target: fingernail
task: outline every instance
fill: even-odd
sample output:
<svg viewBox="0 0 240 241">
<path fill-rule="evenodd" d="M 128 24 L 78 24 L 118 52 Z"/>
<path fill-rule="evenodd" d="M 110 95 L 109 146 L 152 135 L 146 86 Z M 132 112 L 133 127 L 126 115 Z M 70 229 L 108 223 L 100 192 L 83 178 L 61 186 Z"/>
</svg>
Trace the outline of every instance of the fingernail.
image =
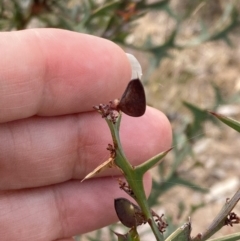
<svg viewBox="0 0 240 241">
<path fill-rule="evenodd" d="M 133 79 L 137 79 L 137 78 L 141 79 L 142 74 L 142 70 L 141 66 L 139 62 L 132 54 L 126 53 L 127 56 L 129 60 L 131 66 L 132 72 L 131 76 L 131 80 Z"/>
</svg>

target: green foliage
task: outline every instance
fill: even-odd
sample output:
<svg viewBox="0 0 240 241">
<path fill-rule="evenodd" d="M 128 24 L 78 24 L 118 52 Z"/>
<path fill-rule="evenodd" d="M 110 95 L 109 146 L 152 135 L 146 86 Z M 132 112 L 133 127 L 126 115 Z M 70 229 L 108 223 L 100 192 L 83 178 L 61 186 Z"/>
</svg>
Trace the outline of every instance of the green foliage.
<svg viewBox="0 0 240 241">
<path fill-rule="evenodd" d="M 240 122 L 228 117 L 212 112 L 210 112 L 211 114 L 215 116 L 221 121 L 233 129 L 234 129 L 239 132 L 240 132 Z"/>
<path fill-rule="evenodd" d="M 210 121 L 215 122 L 215 119 L 212 118 L 207 111 L 200 108 L 192 104 L 185 101 L 184 100 L 183 105 L 189 109 L 192 114 L 193 118 L 193 119 L 192 123 L 188 125 L 186 130 L 186 134 L 189 140 L 192 136 L 196 136 L 203 132 L 203 125 L 206 121 Z"/>
<path fill-rule="evenodd" d="M 129 232 L 126 234 L 119 234 L 115 232 L 116 236 L 117 234 L 118 240 L 119 241 L 140 241 L 139 235 L 138 234 L 136 228 L 132 229 L 131 228 L 130 232 Z"/>
<path fill-rule="evenodd" d="M 185 241 L 189 240 L 191 230 L 191 226 L 190 222 L 183 225 L 183 226 L 179 228 L 169 236 L 166 240 L 167 241 Z"/>
<path fill-rule="evenodd" d="M 238 241 L 240 238 L 240 233 L 234 233 L 236 234 L 227 235 L 220 238 L 216 238 L 208 240 L 209 241 Z"/>
</svg>

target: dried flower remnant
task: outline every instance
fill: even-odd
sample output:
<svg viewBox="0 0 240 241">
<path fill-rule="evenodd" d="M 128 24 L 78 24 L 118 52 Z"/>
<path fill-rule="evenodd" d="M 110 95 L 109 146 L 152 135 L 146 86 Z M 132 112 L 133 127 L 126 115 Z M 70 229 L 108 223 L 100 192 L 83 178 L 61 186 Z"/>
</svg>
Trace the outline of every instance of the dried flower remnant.
<svg viewBox="0 0 240 241">
<path fill-rule="evenodd" d="M 121 180 L 121 178 L 118 179 L 120 189 L 122 189 L 124 191 L 130 196 L 134 198 L 135 198 L 135 196 L 133 191 L 127 183 Z"/>
<path fill-rule="evenodd" d="M 110 153 L 110 157 L 114 159 L 116 156 L 116 152 L 112 144 L 108 144 L 108 147 L 106 148 Z"/>
<path fill-rule="evenodd" d="M 163 214 L 160 216 L 157 214 L 152 210 L 151 211 L 154 218 L 155 216 L 155 222 L 157 223 L 158 229 L 160 233 L 164 233 L 165 232 L 167 227 L 168 227 L 168 224 L 163 220 L 164 214 Z"/>
<path fill-rule="evenodd" d="M 228 225 L 232 227 L 234 223 L 235 224 L 239 224 L 240 222 L 240 218 L 236 213 L 232 212 L 227 216 L 227 217 L 225 221 L 225 225 L 229 226 Z"/>
<path fill-rule="evenodd" d="M 142 84 L 140 80 L 138 79 L 134 79 L 129 82 L 129 83 L 127 87 L 122 96 L 120 101 L 117 99 L 114 100 L 109 102 L 109 104 L 102 104 L 92 107 L 96 110 L 101 114 L 103 118 L 106 118 L 115 124 L 117 119 L 119 116 L 119 111 L 121 111 L 130 116 L 135 117 L 139 117 L 143 115 L 145 113 L 146 109 L 146 99 L 144 89 Z"/>
<path fill-rule="evenodd" d="M 94 106 L 92 107 L 96 110 L 102 115 L 102 118 L 106 118 L 115 124 L 117 119 L 119 116 L 119 112 L 116 107 L 119 101 L 117 99 L 113 101 L 108 102 L 110 103 L 108 104 L 102 104 Z"/>
</svg>

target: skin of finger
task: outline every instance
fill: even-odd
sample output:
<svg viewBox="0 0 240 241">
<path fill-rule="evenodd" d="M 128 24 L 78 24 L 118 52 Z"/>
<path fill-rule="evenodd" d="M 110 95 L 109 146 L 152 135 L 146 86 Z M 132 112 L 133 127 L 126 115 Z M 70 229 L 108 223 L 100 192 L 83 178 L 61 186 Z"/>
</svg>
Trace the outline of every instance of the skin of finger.
<svg viewBox="0 0 240 241">
<path fill-rule="evenodd" d="M 34 115 L 51 116 L 75 113 L 91 110 L 92 106 L 98 103 L 103 103 L 107 102 L 113 98 L 119 98 L 130 80 L 131 72 L 129 61 L 122 49 L 112 42 L 101 38 L 79 33 L 56 29 L 32 29 L 20 31 L 0 33 L 0 55 L 5 57 L 0 59 L 0 109 L 1 113 L 0 118 L 0 123 L 30 117 Z"/>
<path fill-rule="evenodd" d="M 71 181 L 64 183 L 40 188 L 9 191 L 4 191 L 0 192 L 0 236 L 2 240 L 13 240 L 24 241 L 28 240 L 43 241 L 49 241 L 62 239 L 79 234 L 88 232 L 108 225 L 118 220 L 114 208 L 114 198 L 124 197 L 132 200 L 127 194 L 118 188 L 118 181 L 114 178 L 98 178 L 89 180 L 83 183 L 79 181 Z M 144 181 L 146 191 L 148 195 L 151 187 L 151 180 L 147 174 Z"/>
<path fill-rule="evenodd" d="M 42 186 L 64 182 L 71 179 L 81 179 L 109 158 L 109 151 L 106 150 L 108 143 L 112 144 L 110 133 L 107 125 L 98 113 L 94 112 L 89 112 L 76 115 L 70 115 L 58 117 L 37 117 L 1 124 L 0 129 L 0 190 L 17 189 Z M 168 149 L 171 144 L 171 130 L 170 125 L 167 119 L 162 113 L 155 109 L 148 107 L 145 115 L 139 118 L 134 118 L 127 116 L 123 116 L 120 131 L 123 149 L 130 162 L 134 165 L 139 164 L 157 154 Z M 120 173 L 115 169 L 106 170 L 98 175 L 102 176 L 115 175 Z"/>
<path fill-rule="evenodd" d="M 71 237 L 66 239 L 60 239 L 54 241 L 74 241 L 75 239 Z"/>
</svg>

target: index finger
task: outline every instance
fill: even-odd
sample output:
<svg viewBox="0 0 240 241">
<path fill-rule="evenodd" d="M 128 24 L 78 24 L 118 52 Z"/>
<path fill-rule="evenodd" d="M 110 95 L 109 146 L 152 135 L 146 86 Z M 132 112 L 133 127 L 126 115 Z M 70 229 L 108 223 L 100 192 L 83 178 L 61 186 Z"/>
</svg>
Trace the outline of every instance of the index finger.
<svg viewBox="0 0 240 241">
<path fill-rule="evenodd" d="M 115 44 L 107 40 L 92 36 L 63 30 L 53 29 L 33 29 L 24 31 L 0 33 L 0 56 L 4 56 L 0 60 L 0 109 L 1 113 L 0 118 L 0 123 L 28 117 L 35 115 L 48 116 L 61 115 L 92 110 L 92 106 L 101 102 L 105 103 L 114 98 L 120 97 L 130 79 L 130 65 L 124 52 Z"/>
</svg>

